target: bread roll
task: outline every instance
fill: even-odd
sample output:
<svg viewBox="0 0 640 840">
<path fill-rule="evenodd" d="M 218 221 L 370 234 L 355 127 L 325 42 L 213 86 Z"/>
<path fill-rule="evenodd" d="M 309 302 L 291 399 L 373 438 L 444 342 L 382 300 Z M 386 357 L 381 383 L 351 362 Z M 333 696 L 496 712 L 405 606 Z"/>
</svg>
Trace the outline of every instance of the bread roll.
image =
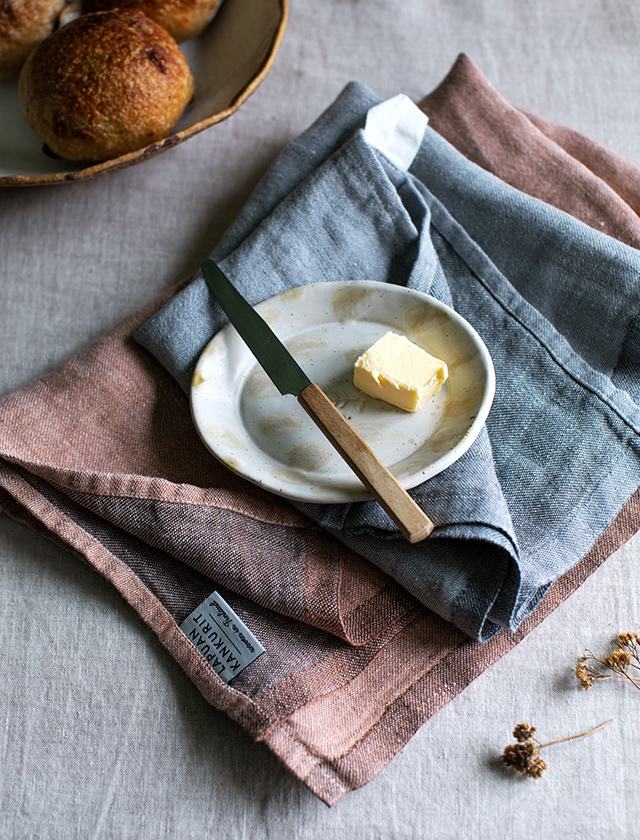
<svg viewBox="0 0 640 840">
<path fill-rule="evenodd" d="M 18 89 L 25 117 L 38 136 L 54 154 L 69 160 L 99 162 L 136 150 L 163 138 L 177 121 L 193 94 L 194 81 L 185 59 L 175 41 L 164 29 L 137 10 L 114 10 L 84 15 L 56 31 L 30 54 L 19 76 Z"/>
<path fill-rule="evenodd" d="M 179 42 L 183 41 L 200 34 L 212 19 L 222 0 L 91 0 L 91 8 L 97 10 L 120 8 L 134 8 L 142 10 L 146 15 L 162 26 Z"/>
<path fill-rule="evenodd" d="M 16 76 L 29 53 L 55 29 L 59 16 L 65 6 L 66 0 L 0 0 L 0 79 Z"/>
</svg>

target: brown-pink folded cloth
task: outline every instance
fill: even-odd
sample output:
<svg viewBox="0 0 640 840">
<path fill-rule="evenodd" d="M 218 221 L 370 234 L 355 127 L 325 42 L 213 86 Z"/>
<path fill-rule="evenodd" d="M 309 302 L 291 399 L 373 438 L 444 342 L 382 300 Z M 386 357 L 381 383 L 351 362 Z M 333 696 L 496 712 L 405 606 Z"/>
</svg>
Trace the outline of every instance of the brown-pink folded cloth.
<svg viewBox="0 0 640 840">
<path fill-rule="evenodd" d="M 110 580 L 152 629 L 211 704 L 239 722 L 256 739 L 264 741 L 309 788 L 330 805 L 373 778 L 431 715 L 525 636 L 639 527 L 640 501 L 637 492 L 579 564 L 552 586 L 544 600 L 514 634 L 502 631 L 482 646 L 422 607 L 389 578 L 327 534 L 290 505 L 235 476 L 206 453 L 192 425 L 187 400 L 175 381 L 131 336 L 144 321 L 181 289 L 181 284 L 52 373 L 0 402 L 0 504 L 6 513 L 66 547 Z M 521 190 L 553 204 L 636 248 L 640 239 L 640 172 L 585 137 L 530 116 L 507 103 L 467 57 L 461 56 L 444 82 L 421 103 L 433 127 L 473 161 Z M 178 625 L 216 588 L 265 646 L 266 652 L 227 685 Z"/>
</svg>

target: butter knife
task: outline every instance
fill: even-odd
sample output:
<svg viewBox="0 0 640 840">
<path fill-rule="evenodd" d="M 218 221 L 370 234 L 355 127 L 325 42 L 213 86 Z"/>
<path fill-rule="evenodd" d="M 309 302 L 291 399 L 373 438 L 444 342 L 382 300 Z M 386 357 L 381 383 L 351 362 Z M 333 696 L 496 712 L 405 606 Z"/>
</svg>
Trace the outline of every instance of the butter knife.
<svg viewBox="0 0 640 840">
<path fill-rule="evenodd" d="M 282 395 L 293 394 L 310 417 L 371 494 L 380 504 L 410 543 L 417 543 L 429 536 L 433 529 L 433 523 L 354 429 L 317 384 L 313 383 L 263 319 L 242 296 L 215 262 L 208 260 L 202 266 L 205 281 L 238 333 Z"/>
</svg>

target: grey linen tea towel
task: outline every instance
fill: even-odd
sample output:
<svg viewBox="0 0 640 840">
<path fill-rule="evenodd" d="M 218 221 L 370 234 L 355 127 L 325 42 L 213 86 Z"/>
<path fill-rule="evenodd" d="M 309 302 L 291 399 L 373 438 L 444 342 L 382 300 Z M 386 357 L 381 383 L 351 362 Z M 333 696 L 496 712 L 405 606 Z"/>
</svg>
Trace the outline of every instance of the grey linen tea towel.
<svg viewBox="0 0 640 840">
<path fill-rule="evenodd" d="M 71 551 L 114 585 L 212 705 L 238 722 L 256 740 L 263 741 L 314 794 L 333 805 L 346 793 L 369 782 L 440 707 L 506 653 L 584 581 L 640 525 L 637 426 L 637 247 L 640 245 L 640 173 L 633 166 L 577 133 L 516 110 L 485 79 L 470 59 L 462 55 L 440 86 L 420 103 L 439 136 L 428 128 L 407 174 L 405 154 L 393 142 L 383 153 L 365 139 L 366 114 L 379 100 L 362 86 L 352 85 L 306 134 L 285 149 L 216 253 L 245 293 L 256 300 L 305 281 L 303 243 L 310 256 L 322 218 L 339 243 L 349 238 L 354 221 L 370 249 L 360 248 L 350 270 L 342 259 L 338 281 L 371 270 L 388 283 L 427 284 L 433 293 L 452 302 L 491 344 L 498 377 L 497 398 L 484 434 L 461 463 L 416 492 L 439 525 L 426 548 L 428 557 L 409 551 L 374 504 L 296 509 L 289 502 L 238 477 L 204 450 L 190 417 L 185 390 L 199 349 L 222 322 L 200 283 L 181 283 L 72 358 L 67 363 L 0 402 L 0 505 L 3 512 Z M 227 684 L 180 627 L 216 588 L 266 651 Z M 276 278 L 268 270 L 252 289 L 242 269 L 255 247 L 287 249 L 286 274 Z M 305 243 L 299 217 L 293 219 L 295 237 L 277 222 L 287 221 L 286 208 L 306 200 L 327 210 L 315 220 Z M 433 609 L 424 606 L 380 569 L 411 585 Z M 343 217 L 335 204 L 336 187 L 348 192 Z M 382 238 L 361 222 L 378 220 Z"/>
<path fill-rule="evenodd" d="M 637 487 L 640 479 L 637 338 L 636 314 L 640 308 L 637 252 L 553 207 L 515 189 L 470 161 L 413 114 L 419 109 L 395 98 L 383 109 L 378 98 L 359 83 L 350 84 L 325 114 L 280 156 L 213 255 L 252 304 L 289 289 L 326 279 L 344 283 L 364 279 L 400 285 L 425 292 L 454 307 L 482 335 L 495 363 L 497 382 L 495 401 L 484 431 L 460 460 L 411 492 L 437 526 L 430 539 L 410 547 L 375 501 L 347 505 L 297 504 L 298 509 L 397 581 L 421 603 L 474 638 L 487 640 L 500 628 L 516 629 L 553 581 L 578 562 Z M 208 341 L 227 320 L 200 277 L 137 331 L 136 335 L 188 392 L 195 363 Z"/>
</svg>

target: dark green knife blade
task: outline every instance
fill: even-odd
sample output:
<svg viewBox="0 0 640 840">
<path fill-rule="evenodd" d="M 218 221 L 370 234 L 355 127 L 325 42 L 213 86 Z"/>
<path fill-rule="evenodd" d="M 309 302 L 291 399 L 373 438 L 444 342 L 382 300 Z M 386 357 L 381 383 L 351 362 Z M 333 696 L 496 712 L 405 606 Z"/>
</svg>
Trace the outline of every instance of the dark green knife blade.
<svg viewBox="0 0 640 840">
<path fill-rule="evenodd" d="M 433 530 L 433 523 L 362 439 L 317 384 L 312 382 L 266 323 L 242 296 L 218 266 L 209 259 L 202 266 L 205 281 L 241 337 L 280 392 L 296 396 L 300 404 L 341 456 L 397 525 L 410 542 L 415 543 L 427 537 Z"/>
<path fill-rule="evenodd" d="M 214 261 L 208 260 L 202 266 L 203 272 L 207 285 L 218 301 L 236 330 L 260 363 L 281 394 L 290 394 L 297 396 L 311 381 L 289 352 L 262 318 L 240 294 Z"/>
</svg>

